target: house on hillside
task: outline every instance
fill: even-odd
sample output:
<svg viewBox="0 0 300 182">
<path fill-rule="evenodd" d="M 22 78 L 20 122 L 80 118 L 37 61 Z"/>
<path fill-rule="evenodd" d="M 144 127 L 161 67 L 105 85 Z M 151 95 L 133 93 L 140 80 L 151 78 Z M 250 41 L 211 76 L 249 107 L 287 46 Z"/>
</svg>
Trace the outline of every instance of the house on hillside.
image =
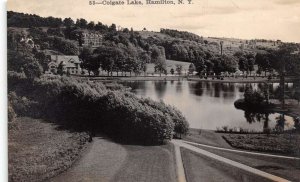
<svg viewBox="0 0 300 182">
<path fill-rule="evenodd" d="M 48 57 L 49 61 L 48 66 L 48 70 L 46 73 L 52 74 L 56 74 L 58 73 L 58 69 L 61 69 L 62 72 L 67 74 L 81 74 L 82 68 L 81 70 L 80 63 L 81 63 L 78 56 L 74 56 L 58 55 L 49 55 Z"/>
<path fill-rule="evenodd" d="M 101 45 L 103 38 L 104 37 L 100 34 L 96 33 L 86 33 L 86 32 L 82 34 L 82 37 L 83 41 L 82 46 L 98 47 Z"/>
</svg>

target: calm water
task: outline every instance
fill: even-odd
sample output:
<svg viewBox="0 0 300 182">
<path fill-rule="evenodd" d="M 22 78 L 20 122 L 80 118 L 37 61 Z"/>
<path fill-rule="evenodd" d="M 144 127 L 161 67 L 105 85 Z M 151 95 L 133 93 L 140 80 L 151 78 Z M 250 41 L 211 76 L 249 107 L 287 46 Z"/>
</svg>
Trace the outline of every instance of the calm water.
<svg viewBox="0 0 300 182">
<path fill-rule="evenodd" d="M 245 112 L 241 110 L 237 110 L 234 106 L 234 101 L 243 97 L 243 92 L 247 84 L 225 83 L 210 83 L 187 81 L 133 81 L 131 82 L 123 82 L 121 83 L 132 88 L 132 91 L 140 97 L 148 97 L 155 100 L 162 100 L 166 103 L 177 107 L 184 115 L 190 123 L 190 127 L 195 128 L 215 130 L 224 126 L 228 126 L 230 128 L 240 128 L 258 131 L 262 131 L 264 127 L 274 128 L 276 124 L 276 118 L 278 118 L 279 114 L 270 114 L 268 117 L 269 121 L 265 122 L 265 115 L 261 116 L 260 122 L 258 116 L 248 117 L 248 121 L 245 116 Z M 284 126 L 285 129 L 289 129 L 293 127 L 293 120 L 291 117 L 285 116 L 286 120 Z M 261 86 L 256 84 L 252 84 L 253 88 Z M 273 87 L 275 90 L 278 85 L 274 83 Z"/>
</svg>

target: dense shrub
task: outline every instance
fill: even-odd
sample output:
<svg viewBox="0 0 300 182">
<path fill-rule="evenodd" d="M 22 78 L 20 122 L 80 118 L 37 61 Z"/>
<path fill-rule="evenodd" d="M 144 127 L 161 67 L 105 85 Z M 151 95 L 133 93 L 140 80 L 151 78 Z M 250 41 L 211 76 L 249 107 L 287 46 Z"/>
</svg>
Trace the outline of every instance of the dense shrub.
<svg viewBox="0 0 300 182">
<path fill-rule="evenodd" d="M 55 77 L 45 77 L 31 82 L 33 90 L 25 95 L 21 95 L 39 103 L 39 110 L 43 113 L 43 117 L 75 128 L 94 130 L 99 130 L 119 139 L 133 140 L 145 143 L 160 143 L 167 139 L 171 139 L 175 127 L 175 131 L 184 134 L 187 132 L 188 124 L 180 112 L 174 108 L 166 105 L 162 102 L 155 102 L 148 99 L 141 99 L 130 93 L 123 90 L 119 91 L 108 90 L 102 83 L 82 81 L 66 77 L 54 78 Z"/>
<path fill-rule="evenodd" d="M 258 106 L 262 104 L 263 104 L 263 103 L 265 99 L 263 93 L 260 92 L 256 90 L 253 90 L 252 87 L 248 86 L 247 87 L 245 91 L 244 96 L 244 97 L 246 104 L 256 106 L 254 105 Z"/>
<path fill-rule="evenodd" d="M 15 121 L 16 121 L 16 114 L 10 102 L 8 102 L 8 128 L 9 130 L 15 128 L 16 128 L 17 125 Z"/>
<path fill-rule="evenodd" d="M 179 110 L 176 109 L 176 108 L 169 105 L 167 105 L 163 102 L 156 102 L 150 99 L 141 99 L 140 102 L 146 103 L 152 107 L 161 111 L 166 114 L 168 114 L 171 118 L 175 126 L 174 127 L 174 132 L 178 134 L 181 134 L 186 135 L 188 131 L 189 127 L 189 124 L 186 119 Z"/>
<path fill-rule="evenodd" d="M 127 87 L 121 84 L 114 82 L 112 83 L 104 83 L 104 85 L 105 85 L 107 89 L 112 90 L 119 90 L 120 92 L 120 90 L 124 91 L 128 91 L 132 89 L 129 87 Z"/>
<path fill-rule="evenodd" d="M 17 114 L 19 116 L 25 116 L 38 117 L 40 116 L 39 105 L 38 103 L 31 100 L 26 97 L 21 97 L 17 96 L 15 92 L 10 92 L 8 95 L 8 99 L 13 109 Z"/>
</svg>

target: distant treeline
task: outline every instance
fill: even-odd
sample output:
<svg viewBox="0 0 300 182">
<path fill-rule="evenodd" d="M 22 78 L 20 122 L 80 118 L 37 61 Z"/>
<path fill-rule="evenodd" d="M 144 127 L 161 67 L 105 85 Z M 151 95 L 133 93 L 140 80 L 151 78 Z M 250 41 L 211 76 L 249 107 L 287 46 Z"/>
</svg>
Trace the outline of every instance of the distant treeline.
<svg viewBox="0 0 300 182">
<path fill-rule="evenodd" d="M 199 42 L 203 42 L 203 37 L 201 37 L 198 35 L 185 31 L 181 31 L 169 29 L 160 29 L 160 33 L 166 34 L 172 37 L 186 39 L 184 40 L 189 40 Z"/>
</svg>

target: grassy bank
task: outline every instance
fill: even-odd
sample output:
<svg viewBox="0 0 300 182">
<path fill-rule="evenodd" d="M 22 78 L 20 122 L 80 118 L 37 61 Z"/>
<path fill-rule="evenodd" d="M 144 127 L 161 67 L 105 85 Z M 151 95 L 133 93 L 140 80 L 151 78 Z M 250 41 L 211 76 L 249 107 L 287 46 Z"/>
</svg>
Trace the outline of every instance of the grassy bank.
<svg viewBox="0 0 300 182">
<path fill-rule="evenodd" d="M 15 119 L 18 125 L 18 129 L 10 130 L 8 134 L 8 148 L 9 152 L 8 156 L 9 162 L 9 181 L 43 181 L 54 176 L 70 167 L 73 163 L 80 155 L 83 150 L 87 147 L 89 137 L 86 133 L 72 132 L 58 129 L 56 125 L 45 122 L 41 120 L 25 117 Z"/>
<path fill-rule="evenodd" d="M 183 136 L 183 140 L 184 140 L 192 142 L 204 144 L 214 146 L 227 148 L 231 148 L 229 144 L 222 138 L 222 134 L 216 132 L 212 130 L 194 129 L 191 128 L 186 136 Z"/>
<path fill-rule="evenodd" d="M 285 133 L 281 134 L 268 134 L 270 135 L 264 134 L 224 134 L 223 136 L 226 141 L 234 148 L 250 150 L 254 151 L 267 152 L 284 154 L 289 155 L 300 156 L 300 134 L 294 134 Z"/>
<path fill-rule="evenodd" d="M 183 163 L 187 179 L 188 182 L 192 182 L 207 181 L 211 182 L 228 181 L 232 182 L 249 181 L 257 181 L 264 182 L 271 181 L 252 174 L 235 167 L 229 165 L 207 157 L 184 148 L 181 148 Z"/>
</svg>

